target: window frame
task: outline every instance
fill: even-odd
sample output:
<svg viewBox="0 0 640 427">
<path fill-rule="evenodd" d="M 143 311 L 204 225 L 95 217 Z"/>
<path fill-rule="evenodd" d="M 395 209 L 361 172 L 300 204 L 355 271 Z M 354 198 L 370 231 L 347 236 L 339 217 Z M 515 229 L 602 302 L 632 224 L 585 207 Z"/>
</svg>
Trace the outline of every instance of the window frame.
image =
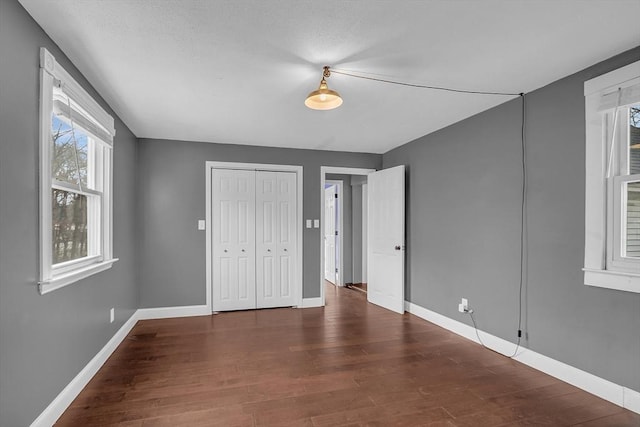
<svg viewBox="0 0 640 427">
<path fill-rule="evenodd" d="M 586 131 L 585 174 L 585 236 L 584 281 L 586 285 L 631 292 L 640 293 L 640 260 L 621 256 L 623 238 L 622 234 L 625 211 L 622 205 L 625 195 L 621 194 L 624 182 L 638 181 L 639 175 L 620 174 L 621 167 L 626 166 L 627 158 L 622 155 L 622 146 L 615 150 L 611 174 L 607 177 L 610 146 L 611 140 L 613 111 L 610 107 L 603 111 L 602 104 L 620 89 L 640 88 L 640 60 L 634 63 L 584 82 Z M 623 126 L 617 130 L 616 143 L 620 143 Z"/>
<path fill-rule="evenodd" d="M 113 220 L 112 191 L 113 169 L 113 138 L 115 134 L 114 119 L 79 85 L 46 48 L 40 48 L 40 85 L 39 118 L 40 123 L 39 142 L 40 149 L 39 164 L 40 180 L 39 211 L 39 251 L 40 271 L 38 285 L 39 293 L 45 294 L 110 268 L 117 259 L 113 257 Z M 99 135 L 93 134 L 90 129 L 86 132 L 92 139 L 88 161 L 95 167 L 95 179 L 100 180 L 101 191 L 78 187 L 74 184 L 58 182 L 51 177 L 51 127 L 54 87 L 63 87 L 66 95 L 96 122 Z M 85 257 L 53 264 L 53 238 L 52 191 L 55 188 L 79 194 L 86 195 L 91 198 L 100 197 L 97 209 L 93 209 L 93 225 L 87 232 L 91 237 L 92 246 Z M 88 209 L 87 215 L 92 215 L 91 209 Z"/>
</svg>

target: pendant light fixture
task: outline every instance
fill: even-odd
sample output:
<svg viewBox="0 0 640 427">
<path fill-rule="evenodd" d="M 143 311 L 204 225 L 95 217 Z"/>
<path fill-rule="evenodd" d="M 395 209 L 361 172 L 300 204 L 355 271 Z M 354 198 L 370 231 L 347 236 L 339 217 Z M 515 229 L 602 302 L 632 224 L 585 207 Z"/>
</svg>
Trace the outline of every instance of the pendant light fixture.
<svg viewBox="0 0 640 427">
<path fill-rule="evenodd" d="M 317 90 L 311 92 L 307 97 L 304 104 L 309 108 L 316 110 L 330 110 L 338 107 L 342 105 L 343 101 L 339 94 L 336 91 L 329 89 L 325 79 L 330 76 L 329 66 L 323 66 L 323 77 Z"/>
</svg>

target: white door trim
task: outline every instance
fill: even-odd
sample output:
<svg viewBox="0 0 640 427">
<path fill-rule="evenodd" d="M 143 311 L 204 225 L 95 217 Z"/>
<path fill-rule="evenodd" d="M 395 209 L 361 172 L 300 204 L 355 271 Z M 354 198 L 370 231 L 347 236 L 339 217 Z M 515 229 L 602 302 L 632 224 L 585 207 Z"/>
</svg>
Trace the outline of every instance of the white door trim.
<svg viewBox="0 0 640 427">
<path fill-rule="evenodd" d="M 335 174 L 358 175 L 367 175 L 372 172 L 376 172 L 376 169 L 343 167 L 321 166 L 320 171 L 321 178 L 320 185 L 321 190 L 320 195 L 321 204 L 320 209 L 320 229 L 324 231 L 324 188 L 326 180 L 326 174 Z M 321 305 L 325 306 L 324 277 L 324 243 L 323 239 L 320 239 L 320 251 L 321 255 L 320 266 L 321 266 L 320 273 L 320 279 L 319 283 L 320 287 L 320 293 Z"/>
<path fill-rule="evenodd" d="M 296 273 L 298 285 L 295 289 L 296 294 L 295 298 L 298 307 L 302 307 L 303 291 L 303 255 L 302 228 L 303 222 L 302 218 L 303 206 L 303 167 L 294 165 L 282 165 L 249 163 L 206 161 L 205 168 L 205 190 L 206 240 L 206 305 L 209 312 L 212 312 L 212 240 L 211 235 L 212 213 L 211 205 L 212 201 L 211 194 L 212 169 L 226 169 L 245 170 L 287 172 L 296 172 L 297 201 L 296 214 L 297 246 L 296 255 L 297 271 Z"/>
</svg>

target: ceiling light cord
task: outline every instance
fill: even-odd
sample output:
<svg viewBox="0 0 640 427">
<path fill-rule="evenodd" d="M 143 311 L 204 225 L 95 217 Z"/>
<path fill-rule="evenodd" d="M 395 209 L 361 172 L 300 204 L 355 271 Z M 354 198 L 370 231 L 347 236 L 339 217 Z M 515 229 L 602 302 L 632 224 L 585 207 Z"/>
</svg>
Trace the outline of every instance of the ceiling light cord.
<svg viewBox="0 0 640 427">
<path fill-rule="evenodd" d="M 486 95 L 509 96 L 522 96 L 522 93 L 493 92 L 491 91 L 478 91 L 457 89 L 444 87 L 425 85 L 402 82 L 366 76 L 350 73 L 351 72 L 337 70 L 332 68 L 331 73 L 339 74 L 351 77 L 398 85 L 426 89 L 469 94 Z"/>
<path fill-rule="evenodd" d="M 512 358 L 516 356 L 521 344 L 522 327 L 523 297 L 523 290 L 526 272 L 525 260 L 526 250 L 526 229 L 527 195 L 527 174 L 526 167 L 527 163 L 526 152 L 526 102 L 525 94 L 521 92 L 521 153 L 522 175 L 521 200 L 521 216 L 520 239 L 520 274 L 519 283 L 518 306 L 518 338 L 515 350 L 509 357 Z"/>
<path fill-rule="evenodd" d="M 486 345 L 480 337 L 476 321 L 473 315 L 473 310 L 464 310 L 471 318 L 479 344 L 485 348 L 507 357 L 513 358 L 517 355 L 520 348 L 522 336 L 523 292 L 526 280 L 526 254 L 527 238 L 526 227 L 527 197 L 527 178 L 526 167 L 527 163 L 526 152 L 526 104 L 525 93 L 518 94 L 521 98 L 521 160 L 522 170 L 521 193 L 521 212 L 520 243 L 520 269 L 518 300 L 518 319 L 517 342 L 514 351 L 511 355 L 507 355 L 494 350 Z"/>
</svg>

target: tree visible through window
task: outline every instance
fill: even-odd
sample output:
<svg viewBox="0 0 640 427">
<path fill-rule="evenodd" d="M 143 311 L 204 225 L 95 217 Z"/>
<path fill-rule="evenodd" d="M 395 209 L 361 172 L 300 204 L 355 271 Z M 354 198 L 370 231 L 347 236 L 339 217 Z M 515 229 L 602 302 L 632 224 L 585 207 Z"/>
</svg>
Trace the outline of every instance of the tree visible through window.
<svg viewBox="0 0 640 427">
<path fill-rule="evenodd" d="M 54 264 L 88 256 L 87 213 L 87 197 L 83 195 L 69 191 L 52 188 L 52 242 L 53 246 L 52 256 Z M 61 119 L 54 113 L 52 119 L 52 169 L 52 180 L 77 185 L 79 189 L 87 186 L 87 136 Z"/>
<path fill-rule="evenodd" d="M 115 131 L 113 118 L 73 79 L 46 49 L 40 48 L 41 81 L 40 114 L 40 271 L 39 291 L 44 294 L 109 268 L 117 259 L 113 258 L 112 243 L 112 154 Z"/>
</svg>

